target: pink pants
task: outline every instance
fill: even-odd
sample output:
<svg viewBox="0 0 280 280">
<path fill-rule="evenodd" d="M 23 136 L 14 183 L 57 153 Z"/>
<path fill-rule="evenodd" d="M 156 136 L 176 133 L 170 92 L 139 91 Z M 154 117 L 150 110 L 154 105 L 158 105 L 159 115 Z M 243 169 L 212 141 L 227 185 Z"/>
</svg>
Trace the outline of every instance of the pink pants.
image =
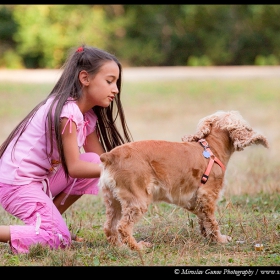
<svg viewBox="0 0 280 280">
<path fill-rule="evenodd" d="M 42 182 L 33 182 L 27 185 L 12 185 L 0 184 L 0 202 L 6 211 L 23 221 L 24 225 L 10 225 L 11 239 L 10 245 L 12 250 L 15 254 L 22 253 L 28 253 L 30 246 L 38 243 L 49 246 L 51 248 L 67 248 L 71 243 L 71 235 L 63 218 L 54 204 L 48 193 L 44 192 Z M 62 192 L 73 195 L 92 194 L 98 194 L 98 185 L 99 178 L 83 179 L 71 179 L 67 181 L 62 167 L 61 167 L 48 182 L 48 187 L 53 197 Z M 99 155 L 93 153 L 85 153 L 80 155 L 80 159 L 90 162 L 100 163 Z"/>
</svg>

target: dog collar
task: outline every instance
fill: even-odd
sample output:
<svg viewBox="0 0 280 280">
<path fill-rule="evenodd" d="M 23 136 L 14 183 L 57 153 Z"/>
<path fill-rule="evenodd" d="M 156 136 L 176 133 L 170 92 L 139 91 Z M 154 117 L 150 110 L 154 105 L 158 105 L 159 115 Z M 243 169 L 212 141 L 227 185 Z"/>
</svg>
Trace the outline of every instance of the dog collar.
<svg viewBox="0 0 280 280">
<path fill-rule="evenodd" d="M 206 140 L 205 139 L 201 139 L 198 141 L 204 149 L 203 154 L 204 157 L 206 158 L 210 158 L 208 165 L 206 169 L 206 170 L 202 176 L 201 181 L 202 184 L 205 184 L 207 181 L 211 170 L 214 163 L 215 162 L 221 167 L 223 171 L 225 171 L 225 167 L 221 161 L 213 154 Z"/>
</svg>

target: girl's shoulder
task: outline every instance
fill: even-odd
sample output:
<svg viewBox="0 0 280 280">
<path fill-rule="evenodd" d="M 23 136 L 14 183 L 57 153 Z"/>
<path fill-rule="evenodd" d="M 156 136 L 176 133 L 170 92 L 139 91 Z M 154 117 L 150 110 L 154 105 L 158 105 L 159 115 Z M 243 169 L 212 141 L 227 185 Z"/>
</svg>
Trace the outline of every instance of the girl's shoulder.
<svg viewBox="0 0 280 280">
<path fill-rule="evenodd" d="M 63 117 L 70 118 L 77 123 L 82 122 L 83 120 L 83 115 L 75 101 L 73 99 L 69 99 L 64 105 L 60 116 L 61 118 Z"/>
<path fill-rule="evenodd" d="M 60 117 L 65 117 L 74 121 L 78 126 L 81 125 L 85 125 L 85 124 L 93 129 L 96 125 L 97 119 L 97 117 L 93 110 L 91 109 L 88 111 L 83 115 L 75 101 L 76 100 L 70 99 L 65 103 L 65 104 L 62 110 Z"/>
</svg>

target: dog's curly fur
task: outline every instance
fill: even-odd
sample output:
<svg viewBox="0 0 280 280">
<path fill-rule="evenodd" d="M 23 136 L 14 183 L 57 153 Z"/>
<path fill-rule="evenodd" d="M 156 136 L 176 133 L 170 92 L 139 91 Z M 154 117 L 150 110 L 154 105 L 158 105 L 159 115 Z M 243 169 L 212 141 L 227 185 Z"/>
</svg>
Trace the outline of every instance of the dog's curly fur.
<svg viewBox="0 0 280 280">
<path fill-rule="evenodd" d="M 128 143 L 120 146 L 107 153 L 101 154 L 101 161 L 102 171 L 99 184 L 102 190 L 106 211 L 106 220 L 104 226 L 104 231 L 109 242 L 115 245 L 127 244 L 133 250 L 140 250 L 145 246 L 151 246 L 150 242 L 137 242 L 133 236 L 133 226 L 143 215 L 147 210 L 149 205 L 154 202 L 162 201 L 180 206 L 197 215 L 199 222 L 201 234 L 212 241 L 225 243 L 231 240 L 230 236 L 221 234 L 218 223 L 214 215 L 216 204 L 223 186 L 225 172 L 218 164 L 214 164 L 209 175 L 208 181 L 204 184 L 201 183 L 201 178 L 207 167 L 209 160 L 202 155 L 203 149 L 198 140 L 203 139 L 207 141 L 212 152 L 226 167 L 234 151 L 241 151 L 247 146 L 254 144 L 261 144 L 268 148 L 268 142 L 266 138 L 252 129 L 237 111 L 217 111 L 217 112 L 200 120 L 195 134 L 182 137 L 183 142 L 173 142 L 157 140 L 147 140 Z"/>
</svg>

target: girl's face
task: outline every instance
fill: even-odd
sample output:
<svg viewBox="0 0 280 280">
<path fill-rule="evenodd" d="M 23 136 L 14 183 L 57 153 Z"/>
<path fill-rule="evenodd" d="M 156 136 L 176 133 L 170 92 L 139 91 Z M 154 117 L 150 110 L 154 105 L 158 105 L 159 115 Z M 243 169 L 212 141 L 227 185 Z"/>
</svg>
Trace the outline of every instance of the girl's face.
<svg viewBox="0 0 280 280">
<path fill-rule="evenodd" d="M 78 105 L 83 114 L 84 113 L 89 110 L 93 107 L 97 105 L 103 107 L 108 107 L 113 100 L 115 96 L 119 91 L 117 85 L 117 81 L 119 78 L 119 68 L 115 61 L 109 61 L 105 62 L 96 75 L 92 77 L 85 71 L 81 71 L 80 75 L 80 79 L 83 85 L 83 95 L 82 99 L 78 101 Z"/>
</svg>

